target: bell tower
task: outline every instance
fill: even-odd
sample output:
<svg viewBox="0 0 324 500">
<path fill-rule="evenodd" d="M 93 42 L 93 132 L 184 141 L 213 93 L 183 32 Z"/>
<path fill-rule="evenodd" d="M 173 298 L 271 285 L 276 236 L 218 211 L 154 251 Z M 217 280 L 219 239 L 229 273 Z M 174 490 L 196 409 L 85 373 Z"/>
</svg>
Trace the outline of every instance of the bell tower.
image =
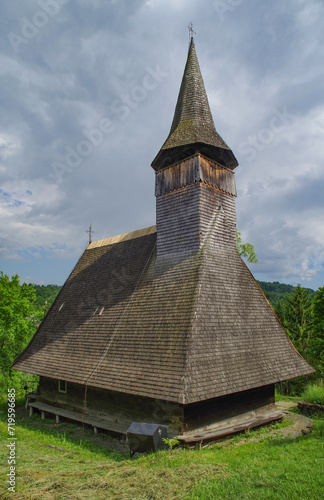
<svg viewBox="0 0 324 500">
<path fill-rule="evenodd" d="M 198 251 L 203 244 L 211 222 L 217 209 L 221 206 L 224 211 L 232 236 L 236 238 L 236 225 L 235 202 L 236 192 L 234 170 L 238 163 L 233 153 L 216 131 L 209 105 L 196 53 L 193 37 L 191 37 L 187 59 L 170 132 L 164 144 L 151 164 L 156 173 L 155 193 L 156 197 L 157 251 L 158 257 L 174 254 L 188 254 Z M 222 234 L 217 236 L 220 244 L 225 244 Z"/>
</svg>

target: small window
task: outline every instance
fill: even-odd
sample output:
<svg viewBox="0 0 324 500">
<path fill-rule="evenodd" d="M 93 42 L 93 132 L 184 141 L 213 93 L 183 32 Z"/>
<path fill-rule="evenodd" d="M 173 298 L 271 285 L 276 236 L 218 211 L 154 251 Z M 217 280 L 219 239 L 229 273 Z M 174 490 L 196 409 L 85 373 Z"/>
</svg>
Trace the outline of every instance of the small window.
<svg viewBox="0 0 324 500">
<path fill-rule="evenodd" d="M 63 380 L 59 380 L 58 383 L 58 391 L 62 393 L 67 393 L 67 382 Z"/>
</svg>

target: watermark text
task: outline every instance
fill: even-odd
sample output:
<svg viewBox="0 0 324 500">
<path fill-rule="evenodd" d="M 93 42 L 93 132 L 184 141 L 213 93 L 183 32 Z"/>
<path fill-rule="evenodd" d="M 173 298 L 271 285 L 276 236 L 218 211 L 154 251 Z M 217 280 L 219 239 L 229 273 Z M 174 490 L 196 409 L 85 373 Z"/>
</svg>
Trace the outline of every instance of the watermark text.
<svg viewBox="0 0 324 500">
<path fill-rule="evenodd" d="M 7 474 L 8 491 L 15 492 L 16 482 L 16 447 L 15 426 L 16 422 L 15 415 L 15 408 L 16 404 L 15 397 L 15 388 L 11 389 L 8 389 L 8 433 L 9 437 L 7 438 L 8 442 L 7 444 L 8 452 L 8 461 L 9 471 Z"/>
</svg>

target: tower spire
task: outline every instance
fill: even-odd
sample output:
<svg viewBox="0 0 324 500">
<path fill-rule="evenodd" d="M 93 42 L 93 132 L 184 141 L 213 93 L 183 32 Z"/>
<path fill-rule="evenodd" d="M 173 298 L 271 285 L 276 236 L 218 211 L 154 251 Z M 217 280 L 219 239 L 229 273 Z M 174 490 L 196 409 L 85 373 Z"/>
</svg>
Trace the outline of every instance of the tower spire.
<svg viewBox="0 0 324 500">
<path fill-rule="evenodd" d="M 158 170 L 192 155 L 199 151 L 206 156 L 215 161 L 231 169 L 235 168 L 238 164 L 236 159 L 231 150 L 216 131 L 197 57 L 193 36 L 191 36 L 187 60 L 178 97 L 173 120 L 169 134 L 166 140 L 158 154 L 152 163 L 153 170 Z M 189 34 L 193 33 L 192 22 L 189 26 Z"/>
</svg>

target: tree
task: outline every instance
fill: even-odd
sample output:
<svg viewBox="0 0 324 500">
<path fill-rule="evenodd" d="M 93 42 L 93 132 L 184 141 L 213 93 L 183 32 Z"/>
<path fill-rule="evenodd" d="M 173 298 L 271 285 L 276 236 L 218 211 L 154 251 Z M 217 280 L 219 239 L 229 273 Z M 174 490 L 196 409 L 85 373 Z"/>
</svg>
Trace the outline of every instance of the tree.
<svg viewBox="0 0 324 500">
<path fill-rule="evenodd" d="M 2 387 L 7 384 L 11 376 L 11 365 L 15 359 L 27 345 L 36 329 L 33 319 L 30 316 L 31 306 L 35 299 L 35 293 L 32 286 L 24 284 L 20 285 L 18 275 L 14 275 L 11 279 L 0 271 L 0 358 L 1 374 L 0 383 Z"/>
<path fill-rule="evenodd" d="M 318 291 L 317 291 L 313 300 L 312 309 L 312 331 L 310 343 L 310 354 L 314 359 L 317 366 L 313 366 L 319 370 L 322 378 L 324 374 L 324 287 L 319 287 Z"/>
<path fill-rule="evenodd" d="M 55 299 L 61 288 L 61 286 L 55 285 L 39 285 L 31 284 L 34 290 L 36 295 L 36 299 L 33 305 L 32 310 L 41 320 L 44 316 L 44 312 L 48 311 Z"/>
<path fill-rule="evenodd" d="M 278 299 L 274 302 L 273 307 L 276 314 L 282 325 L 284 326 L 285 322 L 285 313 L 286 309 L 285 304 L 285 300 L 281 298 L 276 298 Z"/>
<path fill-rule="evenodd" d="M 236 244 L 239 255 L 243 257 L 247 257 L 248 262 L 253 263 L 257 263 L 258 259 L 254 251 L 254 246 L 251 244 L 247 242 L 248 243 L 242 243 L 241 234 L 240 232 L 236 231 Z"/>
<path fill-rule="evenodd" d="M 312 321 L 313 331 L 319 336 L 324 338 L 324 287 L 319 287 L 318 291 L 315 294 L 313 301 L 312 317 Z"/>
<path fill-rule="evenodd" d="M 294 291 L 287 297 L 286 301 L 284 319 L 284 326 L 295 346 L 302 354 L 307 355 L 307 350 L 309 343 L 311 331 L 312 313 L 312 301 L 309 292 L 308 292 L 298 284 Z"/>
<path fill-rule="evenodd" d="M 310 351 L 310 347 L 312 331 L 312 301 L 310 292 L 299 285 L 283 300 L 277 300 L 275 307 L 275 311 L 284 328 L 295 347 L 306 360 L 313 366 L 314 366 Z M 305 386 L 306 382 L 306 377 L 298 377 L 298 378 L 280 383 L 280 391 L 292 395 L 301 393 Z M 308 379 L 315 378 L 311 374 Z"/>
</svg>

